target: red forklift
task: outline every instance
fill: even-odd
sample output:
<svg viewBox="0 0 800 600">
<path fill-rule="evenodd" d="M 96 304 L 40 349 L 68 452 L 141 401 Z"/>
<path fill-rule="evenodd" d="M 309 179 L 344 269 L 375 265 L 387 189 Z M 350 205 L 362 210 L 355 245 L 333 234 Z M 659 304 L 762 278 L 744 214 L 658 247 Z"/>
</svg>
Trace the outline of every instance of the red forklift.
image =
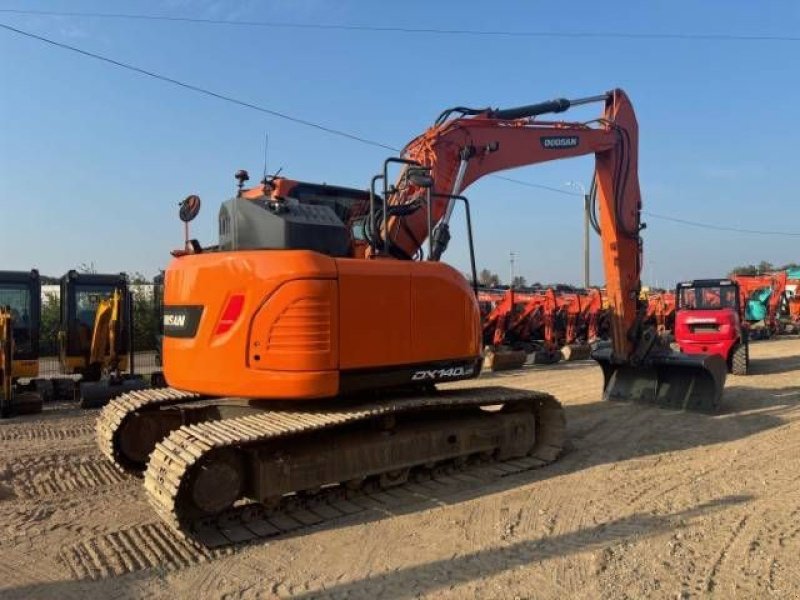
<svg viewBox="0 0 800 600">
<path fill-rule="evenodd" d="M 676 293 L 675 340 L 683 354 L 717 354 L 726 360 L 729 372 L 735 375 L 747 375 L 749 367 L 749 329 L 743 317 L 743 309 L 737 282 L 729 279 L 704 279 L 678 283 Z"/>
</svg>

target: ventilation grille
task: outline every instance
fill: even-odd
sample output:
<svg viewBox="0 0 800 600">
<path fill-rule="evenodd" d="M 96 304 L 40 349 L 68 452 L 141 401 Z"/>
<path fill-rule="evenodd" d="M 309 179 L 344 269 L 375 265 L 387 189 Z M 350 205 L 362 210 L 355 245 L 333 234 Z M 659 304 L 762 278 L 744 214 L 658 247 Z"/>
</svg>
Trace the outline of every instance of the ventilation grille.
<svg viewBox="0 0 800 600">
<path fill-rule="evenodd" d="M 279 353 L 318 353 L 331 351 L 331 304 L 329 300 L 313 298 L 303 298 L 295 301 L 284 310 L 274 323 L 269 333 L 267 344 L 267 351 Z"/>
</svg>

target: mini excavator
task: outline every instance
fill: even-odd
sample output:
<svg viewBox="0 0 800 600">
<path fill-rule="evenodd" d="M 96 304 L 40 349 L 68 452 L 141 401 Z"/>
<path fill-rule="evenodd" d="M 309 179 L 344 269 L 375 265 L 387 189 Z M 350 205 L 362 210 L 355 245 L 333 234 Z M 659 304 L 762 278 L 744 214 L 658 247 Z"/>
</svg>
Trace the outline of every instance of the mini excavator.
<svg viewBox="0 0 800 600">
<path fill-rule="evenodd" d="M 61 385 L 70 384 L 69 395 L 78 395 L 80 404 L 84 408 L 96 408 L 104 405 L 111 399 L 123 393 L 146 387 L 146 381 L 127 372 L 131 336 L 130 299 L 127 276 L 123 274 L 104 274 L 82 273 L 72 270 L 61 278 L 61 322 L 59 334 L 59 352 L 62 372 L 69 375 L 81 375 L 80 383 L 76 386 L 70 379 L 61 379 Z"/>
<path fill-rule="evenodd" d="M 677 408 L 712 410 L 719 404 L 726 368 L 720 357 L 686 356 L 670 352 L 643 323 L 644 309 L 638 304 L 642 249 L 637 158 L 638 132 L 633 107 L 622 90 L 588 98 L 550 101 L 506 110 L 455 108 L 443 112 L 432 127 L 409 143 L 399 157 L 388 158 L 366 191 L 266 177 L 259 187 L 244 189 L 247 173 L 238 172 L 239 192 L 220 207 L 218 245 L 205 248 L 189 238 L 166 270 L 164 309 L 164 371 L 169 388 L 128 393 L 108 403 L 97 422 L 97 440 L 102 451 L 123 470 L 142 473 L 149 500 L 160 516 L 177 529 L 190 534 L 246 502 L 278 507 L 283 499 L 338 485 L 348 489 L 376 481 L 384 488 L 404 482 L 412 470 L 479 457 L 500 460 L 531 456 L 543 465 L 556 459 L 562 449 L 565 425 L 562 406 L 549 394 L 503 387 L 436 387 L 441 383 L 477 377 L 481 367 L 481 325 L 476 291 L 459 271 L 440 261 L 451 238 L 449 221 L 457 206 L 464 205 L 474 277 L 469 201 L 461 193 L 478 178 L 506 169 L 589 154 L 596 156 L 595 199 L 611 316 L 611 342 L 592 353 L 604 370 L 604 398 L 644 401 Z M 541 121 L 538 117 L 588 103 L 603 104 L 603 116 L 590 122 Z M 188 222 L 199 208 L 199 198 L 191 195 L 181 206 L 181 218 Z"/>
<path fill-rule="evenodd" d="M 36 413 L 42 411 L 43 395 L 38 385 L 39 364 L 40 303 L 41 285 L 38 270 L 27 272 L 0 271 L 0 385 L 0 418 L 5 418 L 15 415 Z"/>
</svg>

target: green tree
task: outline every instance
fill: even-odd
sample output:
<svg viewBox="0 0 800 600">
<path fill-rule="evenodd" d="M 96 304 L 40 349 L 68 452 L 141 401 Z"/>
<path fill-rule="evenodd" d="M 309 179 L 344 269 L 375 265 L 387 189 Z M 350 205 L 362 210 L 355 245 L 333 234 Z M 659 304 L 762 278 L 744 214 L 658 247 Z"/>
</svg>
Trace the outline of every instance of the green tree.
<svg viewBox="0 0 800 600">
<path fill-rule="evenodd" d="M 157 311 L 153 281 L 149 279 L 140 273 L 136 272 L 129 277 L 132 300 L 133 318 L 133 340 L 135 351 L 150 351 L 156 348 L 156 337 L 158 333 Z"/>
<path fill-rule="evenodd" d="M 758 266 L 758 271 L 760 274 L 769 273 L 774 270 L 773 264 L 768 261 L 762 260 Z"/>
<path fill-rule="evenodd" d="M 490 287 L 495 287 L 500 285 L 500 280 L 498 275 L 484 268 L 479 272 L 478 276 L 478 280 L 480 285 Z"/>
<path fill-rule="evenodd" d="M 739 275 L 748 276 L 753 276 L 758 274 L 758 268 L 754 265 L 735 266 L 731 272 L 731 276 Z"/>
<path fill-rule="evenodd" d="M 40 342 L 40 354 L 43 356 L 53 356 L 58 353 L 57 338 L 58 332 L 60 325 L 60 303 L 59 294 L 54 292 L 50 292 L 43 295 L 41 307 Z"/>
<path fill-rule="evenodd" d="M 515 288 L 524 287 L 526 286 L 526 280 L 524 276 L 523 276 L 518 275 L 514 277 L 512 281 L 511 286 Z"/>
</svg>

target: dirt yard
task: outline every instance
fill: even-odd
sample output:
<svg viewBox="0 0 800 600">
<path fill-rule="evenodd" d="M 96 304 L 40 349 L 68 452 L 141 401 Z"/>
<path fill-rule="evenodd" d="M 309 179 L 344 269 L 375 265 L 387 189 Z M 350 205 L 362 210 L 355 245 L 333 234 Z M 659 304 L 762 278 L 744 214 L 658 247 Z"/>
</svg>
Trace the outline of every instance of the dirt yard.
<svg viewBox="0 0 800 600">
<path fill-rule="evenodd" d="M 601 402 L 601 373 L 592 362 L 570 363 L 481 378 L 479 384 L 501 384 L 548 391 L 565 405 L 570 440 L 568 452 L 554 465 L 535 471 L 484 469 L 445 477 L 376 498 L 352 514 L 337 516 L 274 539 L 217 552 L 202 552 L 182 542 L 156 520 L 147 503 L 139 481 L 119 476 L 96 451 L 92 429 L 97 412 L 63 408 L 0 423 L 0 592 L 2 598 L 270 598 L 274 597 L 393 598 L 420 597 L 447 598 L 729 598 L 800 597 L 800 338 L 753 343 L 751 377 L 729 377 L 721 415 L 707 416 Z"/>
</svg>

